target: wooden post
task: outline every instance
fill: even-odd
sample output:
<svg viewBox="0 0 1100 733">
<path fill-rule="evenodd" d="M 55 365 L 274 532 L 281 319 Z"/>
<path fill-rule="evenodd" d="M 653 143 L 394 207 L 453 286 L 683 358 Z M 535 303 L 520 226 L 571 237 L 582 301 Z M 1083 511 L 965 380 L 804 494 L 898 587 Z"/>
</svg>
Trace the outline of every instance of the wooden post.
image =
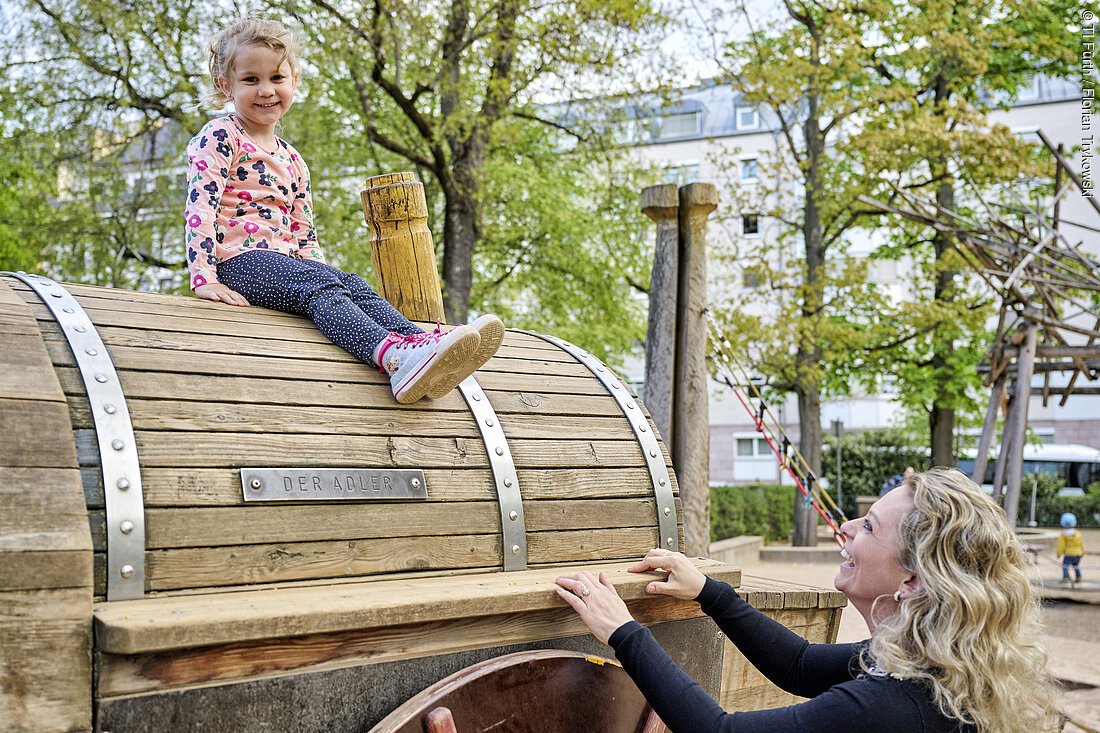
<svg viewBox="0 0 1100 733">
<path fill-rule="evenodd" d="M 641 194 L 641 210 L 657 224 L 656 245 L 649 292 L 649 312 L 646 338 L 644 400 L 652 419 L 671 454 L 675 454 L 674 434 L 672 430 L 673 388 L 676 365 L 676 338 L 678 271 L 678 193 L 676 184 L 664 184 L 644 189 Z"/>
<path fill-rule="evenodd" d="M 690 555 L 705 555 L 709 546 L 709 397 L 707 383 L 706 355 L 708 332 L 706 322 L 706 229 L 708 216 L 717 206 L 717 189 L 713 184 L 693 183 L 679 189 L 679 266 L 677 301 L 677 348 L 673 400 L 673 463 L 678 475 L 685 525 L 685 552 Z"/>
<path fill-rule="evenodd" d="M 977 484 L 982 485 L 988 461 L 988 455 L 995 430 L 997 417 L 1004 392 L 1005 375 L 1003 374 L 994 382 L 982 432 L 976 454 L 973 472 L 973 479 Z"/>
<path fill-rule="evenodd" d="M 427 226 L 427 208 L 423 186 L 412 173 L 404 172 L 377 176 L 367 179 L 361 197 L 365 220 L 370 230 L 370 242 L 378 292 L 409 319 L 424 321 L 445 321 L 445 316 L 432 236 Z"/>
<path fill-rule="evenodd" d="M 1026 323 L 1026 334 L 1025 343 L 1017 360 L 1013 406 L 1017 418 L 1013 422 L 1013 433 L 1009 454 L 1001 453 L 1000 460 L 1005 462 L 1006 490 L 1004 507 L 1010 526 L 1016 526 L 1023 467 L 1023 448 L 1026 435 L 1027 419 L 1033 370 L 1037 341 L 1037 325 L 1033 320 Z"/>
</svg>

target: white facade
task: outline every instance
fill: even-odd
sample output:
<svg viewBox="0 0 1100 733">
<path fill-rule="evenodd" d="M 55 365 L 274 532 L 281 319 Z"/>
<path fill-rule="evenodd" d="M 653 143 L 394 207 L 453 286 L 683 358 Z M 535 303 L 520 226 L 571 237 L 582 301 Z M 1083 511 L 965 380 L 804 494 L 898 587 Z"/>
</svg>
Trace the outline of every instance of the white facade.
<svg viewBox="0 0 1100 733">
<path fill-rule="evenodd" d="M 760 175 L 758 162 L 776 148 L 775 121 L 768 112 L 743 103 L 735 90 L 712 84 L 686 92 L 676 107 L 633 120 L 627 136 L 641 158 L 667 170 L 667 182 L 711 181 L 719 186 L 720 208 L 712 215 L 708 238 L 708 252 L 742 252 L 774 242 L 779 223 L 752 212 L 753 188 Z M 740 401 L 723 385 L 713 383 L 710 402 L 712 483 L 778 482 L 781 478 L 778 465 Z M 1036 138 L 1039 128 L 1054 144 L 1063 143 L 1069 152 L 1082 144 L 1080 91 L 1068 82 L 1037 77 L 1018 97 L 1013 108 L 990 115 L 992 121 L 1003 123 L 1019 135 Z M 1056 397 L 1044 408 L 1036 395 L 1030 407 L 1030 426 L 1048 442 L 1079 443 L 1100 449 L 1100 397 L 1074 396 L 1060 409 Z M 826 401 L 822 406 L 822 427 L 828 431 L 834 420 L 841 420 L 846 431 L 889 427 L 897 422 L 900 407 L 890 394 L 873 394 Z M 876 262 L 871 275 L 892 297 L 903 298 L 908 267 L 904 260 Z M 1094 226 L 1100 219 L 1075 189 L 1062 205 L 1061 216 L 1065 222 L 1086 222 Z M 782 404 L 769 405 L 794 443 L 799 439 L 797 408 L 793 394 Z M 1067 223 L 1062 230 L 1071 241 L 1084 240 L 1091 253 L 1100 254 L 1100 235 Z M 872 233 L 862 232 L 853 235 L 849 251 L 856 256 L 869 254 L 877 245 Z M 643 380 L 644 364 L 640 357 L 627 364 L 627 379 L 638 384 Z M 748 202 L 749 210 L 733 211 L 730 202 L 739 199 Z M 743 288 L 752 273 L 734 273 L 736 282 Z M 724 296 L 712 281 L 709 296 L 712 302 Z M 1042 377 L 1037 377 L 1034 387 L 1041 388 Z M 1066 382 L 1052 375 L 1052 384 Z"/>
</svg>

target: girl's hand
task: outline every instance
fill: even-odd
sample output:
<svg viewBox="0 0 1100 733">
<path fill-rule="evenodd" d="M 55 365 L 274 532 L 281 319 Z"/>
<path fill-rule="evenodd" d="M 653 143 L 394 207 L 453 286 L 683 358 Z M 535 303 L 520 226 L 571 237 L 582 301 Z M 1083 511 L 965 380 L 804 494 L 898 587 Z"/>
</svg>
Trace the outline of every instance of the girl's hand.
<svg viewBox="0 0 1100 733">
<path fill-rule="evenodd" d="M 194 289 L 196 296 L 202 299 L 225 303 L 230 305 L 239 306 L 249 306 L 250 304 L 244 296 L 221 283 L 211 283 L 199 286 Z"/>
<path fill-rule="evenodd" d="M 586 570 L 572 575 L 556 578 L 556 593 L 577 611 L 584 623 L 598 640 L 606 644 L 613 632 L 623 625 L 633 620 L 626 606 L 605 574 L 601 572 L 598 580 Z"/>
<path fill-rule="evenodd" d="M 693 600 L 701 593 L 707 577 L 682 553 L 656 548 L 649 551 L 639 563 L 631 567 L 627 571 L 637 573 L 656 570 L 666 572 L 668 577 L 663 581 L 655 581 L 648 584 L 646 588 L 648 593 L 668 595 L 685 600 Z"/>
</svg>

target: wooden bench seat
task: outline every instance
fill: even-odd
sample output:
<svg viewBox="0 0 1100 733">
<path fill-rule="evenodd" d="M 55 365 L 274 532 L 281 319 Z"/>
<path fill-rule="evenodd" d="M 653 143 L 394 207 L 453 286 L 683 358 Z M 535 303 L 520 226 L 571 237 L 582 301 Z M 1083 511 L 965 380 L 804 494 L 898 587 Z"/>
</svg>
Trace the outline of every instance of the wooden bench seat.
<svg viewBox="0 0 1100 733">
<path fill-rule="evenodd" d="M 152 597 L 140 600 L 97 603 L 94 607 L 96 644 L 98 651 L 114 654 L 138 654 L 276 638 L 336 632 L 561 608 L 563 604 L 554 592 L 554 578 L 574 568 L 551 567 L 511 573 L 484 573 L 438 577 L 350 582 L 323 586 L 275 587 L 239 591 Z M 627 573 L 633 561 L 577 566 L 593 573 L 605 572 L 625 601 L 647 598 L 645 586 L 655 575 Z M 697 558 L 696 565 L 707 574 L 736 586 L 740 580 L 740 570 L 715 561 Z"/>
</svg>

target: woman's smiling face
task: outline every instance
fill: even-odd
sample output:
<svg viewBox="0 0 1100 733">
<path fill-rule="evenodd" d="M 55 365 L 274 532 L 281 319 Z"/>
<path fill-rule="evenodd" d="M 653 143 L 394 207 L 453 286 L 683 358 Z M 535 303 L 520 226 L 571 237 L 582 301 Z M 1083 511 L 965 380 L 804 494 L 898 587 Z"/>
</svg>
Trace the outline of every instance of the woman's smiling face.
<svg viewBox="0 0 1100 733">
<path fill-rule="evenodd" d="M 898 529 L 901 518 L 913 508 L 912 491 L 903 484 L 885 495 L 873 505 L 867 516 L 846 522 L 841 528 L 845 541 L 844 559 L 834 580 L 835 587 L 846 595 L 853 605 L 864 617 L 873 630 L 870 609 L 876 598 L 885 597 L 880 603 L 894 604 L 893 594 L 903 588 L 903 583 L 914 576 L 900 565 L 898 558 Z"/>
</svg>

